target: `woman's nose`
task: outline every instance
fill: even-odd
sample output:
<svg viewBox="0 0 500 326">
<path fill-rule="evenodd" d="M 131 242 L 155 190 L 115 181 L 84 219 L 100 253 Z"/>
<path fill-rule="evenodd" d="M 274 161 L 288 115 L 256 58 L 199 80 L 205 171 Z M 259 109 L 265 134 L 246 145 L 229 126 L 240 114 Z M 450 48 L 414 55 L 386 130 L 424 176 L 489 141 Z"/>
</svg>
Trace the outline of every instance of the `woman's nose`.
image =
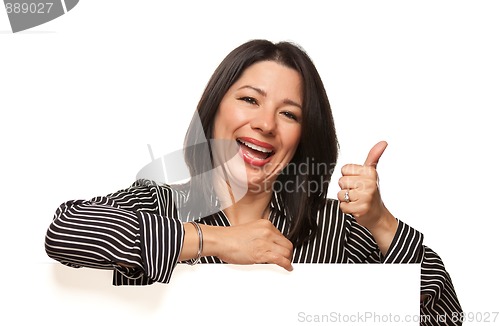
<svg viewBox="0 0 500 326">
<path fill-rule="evenodd" d="M 251 125 L 252 128 L 257 130 L 267 135 L 274 135 L 276 130 L 276 118 L 274 110 L 263 109 L 256 112 L 255 116 L 252 120 Z"/>
</svg>

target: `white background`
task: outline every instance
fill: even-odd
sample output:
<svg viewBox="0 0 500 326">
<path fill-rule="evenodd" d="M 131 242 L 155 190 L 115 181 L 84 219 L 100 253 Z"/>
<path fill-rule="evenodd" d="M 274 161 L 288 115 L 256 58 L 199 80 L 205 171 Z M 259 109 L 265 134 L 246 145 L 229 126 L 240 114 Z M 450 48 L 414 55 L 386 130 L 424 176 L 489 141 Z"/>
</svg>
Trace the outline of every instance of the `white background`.
<svg viewBox="0 0 500 326">
<path fill-rule="evenodd" d="M 53 21 L 24 32 L 12 34 L 5 10 L 0 10 L 0 120 L 2 195 L 1 278 L 4 282 L 2 293 L 20 301 L 31 292 L 48 289 L 38 269 L 53 263 L 44 252 L 44 234 L 58 205 L 67 199 L 88 198 L 124 188 L 134 182 L 137 171 L 150 161 L 147 145 L 152 143 L 156 156 L 181 148 L 185 130 L 205 85 L 216 66 L 231 49 L 250 39 L 291 40 L 303 46 L 317 65 L 331 101 L 341 149 L 339 164 L 363 162 L 371 146 L 380 140 L 388 140 L 389 146 L 378 164 L 384 201 L 394 215 L 424 233 L 425 243 L 442 256 L 465 312 L 482 313 L 500 310 L 498 271 L 498 185 L 500 181 L 497 152 L 500 135 L 496 110 L 500 109 L 500 4 L 496 1 L 212 1 L 100 1 L 82 0 L 72 11 Z M 330 191 L 336 197 L 338 170 Z"/>
</svg>

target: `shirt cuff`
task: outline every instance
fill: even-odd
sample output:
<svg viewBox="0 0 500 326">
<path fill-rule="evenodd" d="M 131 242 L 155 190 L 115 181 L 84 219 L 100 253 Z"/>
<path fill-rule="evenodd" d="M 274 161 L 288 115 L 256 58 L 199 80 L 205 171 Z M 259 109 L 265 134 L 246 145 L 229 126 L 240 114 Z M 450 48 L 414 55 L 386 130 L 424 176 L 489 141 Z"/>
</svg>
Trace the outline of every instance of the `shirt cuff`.
<svg viewBox="0 0 500 326">
<path fill-rule="evenodd" d="M 422 259 L 423 241 L 423 234 L 399 220 L 398 221 L 398 228 L 391 244 L 385 256 L 382 261 L 384 263 L 420 263 Z"/>
<path fill-rule="evenodd" d="M 146 212 L 137 212 L 140 228 L 140 243 L 142 259 L 146 276 L 155 282 L 168 283 L 179 258 L 184 237 L 184 230 L 182 222 L 180 220 Z"/>
</svg>

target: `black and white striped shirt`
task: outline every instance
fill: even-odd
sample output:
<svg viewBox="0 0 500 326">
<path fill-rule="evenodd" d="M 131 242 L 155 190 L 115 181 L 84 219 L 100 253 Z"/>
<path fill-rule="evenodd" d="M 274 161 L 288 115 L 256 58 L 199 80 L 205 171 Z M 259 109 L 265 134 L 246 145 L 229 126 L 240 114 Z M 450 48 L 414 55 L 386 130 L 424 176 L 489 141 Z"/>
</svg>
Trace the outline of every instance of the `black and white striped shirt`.
<svg viewBox="0 0 500 326">
<path fill-rule="evenodd" d="M 64 203 L 56 210 L 53 221 L 49 227 L 46 235 L 45 250 L 50 257 L 70 267 L 87 267 L 113 270 L 113 285 L 145 285 L 157 282 L 168 283 L 179 258 L 184 235 L 183 223 L 179 218 L 174 203 L 179 202 L 181 194 L 167 185 L 160 185 L 147 180 L 138 180 L 131 187 L 106 196 L 97 197 L 90 200 L 75 200 Z M 448 315 L 447 325 L 462 325 L 450 321 L 452 315 L 462 312 L 451 279 L 438 255 L 423 244 L 422 234 L 400 221 L 393 241 L 385 257 L 381 254 L 375 241 L 367 229 L 360 225 L 350 216 L 341 211 L 337 200 L 329 199 L 324 207 L 317 214 L 317 236 L 294 250 L 292 263 L 421 263 L 421 294 L 428 296 L 421 305 L 421 314 L 427 316 Z M 271 212 L 269 218 L 275 227 L 285 235 L 288 229 L 287 221 L 279 196 L 275 192 L 271 201 Z M 229 221 L 222 210 L 202 219 L 198 223 L 217 226 L 230 226 Z M 216 257 L 202 257 L 201 263 L 223 263 Z M 431 318 L 421 325 L 439 325 L 436 319 Z M 135 267 L 128 268 L 122 264 Z"/>
</svg>

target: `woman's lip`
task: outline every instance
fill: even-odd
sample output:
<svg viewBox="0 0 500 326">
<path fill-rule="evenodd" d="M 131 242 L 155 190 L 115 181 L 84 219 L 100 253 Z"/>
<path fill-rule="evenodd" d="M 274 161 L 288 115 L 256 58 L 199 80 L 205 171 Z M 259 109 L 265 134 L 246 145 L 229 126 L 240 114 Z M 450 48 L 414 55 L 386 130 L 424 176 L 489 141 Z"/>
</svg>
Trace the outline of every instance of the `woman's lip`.
<svg viewBox="0 0 500 326">
<path fill-rule="evenodd" d="M 274 150 L 274 146 L 268 143 L 260 141 L 250 137 L 239 137 L 237 138 L 246 142 L 251 143 L 264 148 L 275 151 Z"/>
<path fill-rule="evenodd" d="M 245 152 L 240 149 L 240 151 L 239 152 L 242 157 L 244 162 L 253 166 L 261 167 L 267 164 L 271 161 L 272 156 L 267 157 L 269 158 L 263 159 L 253 158 Z"/>
</svg>

